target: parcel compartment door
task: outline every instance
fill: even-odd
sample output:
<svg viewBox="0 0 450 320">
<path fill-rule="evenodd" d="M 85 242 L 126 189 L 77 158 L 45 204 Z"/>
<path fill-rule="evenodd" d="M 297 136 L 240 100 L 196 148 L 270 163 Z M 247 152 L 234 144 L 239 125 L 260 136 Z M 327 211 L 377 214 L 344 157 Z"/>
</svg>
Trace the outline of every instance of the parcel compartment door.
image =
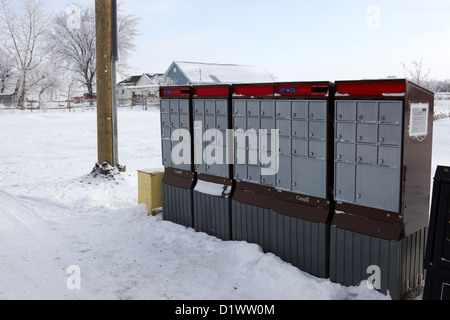
<svg viewBox="0 0 450 320">
<path fill-rule="evenodd" d="M 356 172 L 356 190 L 355 195 L 357 204 L 368 207 L 400 213 L 400 185 L 401 181 L 399 169 L 379 167 L 378 166 L 362 165 L 357 165 Z"/>
<path fill-rule="evenodd" d="M 355 164 L 351 163 L 344 163 L 336 162 L 335 179 L 335 200 L 348 203 L 355 203 L 355 181 L 356 175 Z"/>
</svg>

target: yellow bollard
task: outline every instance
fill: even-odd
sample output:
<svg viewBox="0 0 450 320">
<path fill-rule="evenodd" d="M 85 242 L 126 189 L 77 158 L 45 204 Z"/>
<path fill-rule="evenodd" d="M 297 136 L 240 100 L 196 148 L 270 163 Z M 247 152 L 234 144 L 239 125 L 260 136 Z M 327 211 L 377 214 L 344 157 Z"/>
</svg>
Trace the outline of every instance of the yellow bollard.
<svg viewBox="0 0 450 320">
<path fill-rule="evenodd" d="M 162 181 L 164 174 L 164 169 L 153 169 L 149 170 L 138 170 L 138 203 L 140 204 L 145 203 L 149 211 L 148 215 L 155 215 L 161 212 L 162 205 L 161 188 Z"/>
</svg>

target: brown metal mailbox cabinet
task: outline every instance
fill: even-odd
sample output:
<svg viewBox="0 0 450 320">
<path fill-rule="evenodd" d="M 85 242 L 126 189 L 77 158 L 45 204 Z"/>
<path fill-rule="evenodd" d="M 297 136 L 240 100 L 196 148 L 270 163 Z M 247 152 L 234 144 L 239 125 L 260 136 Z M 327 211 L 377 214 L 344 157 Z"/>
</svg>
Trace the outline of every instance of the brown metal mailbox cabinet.
<svg viewBox="0 0 450 320">
<path fill-rule="evenodd" d="M 165 173 L 162 184 L 163 219 L 189 227 L 193 227 L 193 190 L 195 183 L 195 174 L 193 168 L 192 141 L 193 126 L 192 119 L 192 88 L 188 86 L 160 87 L 161 107 L 160 106 L 161 117 L 161 129 L 162 161 L 165 168 Z"/>
<path fill-rule="evenodd" d="M 321 277 L 328 277 L 329 249 L 329 225 L 334 207 L 332 199 L 333 163 L 332 151 L 333 145 L 333 109 L 334 86 L 328 82 L 296 82 L 286 83 L 234 85 L 232 104 L 234 130 L 241 130 L 247 133 L 246 139 L 235 139 L 235 152 L 234 178 L 236 182 L 236 189 L 233 197 L 232 218 L 232 235 L 234 240 L 243 240 L 260 244 L 264 251 L 273 253 L 302 270 Z M 255 132 L 258 139 L 252 139 Z M 273 130 L 278 130 L 278 135 Z M 263 170 L 270 168 L 275 170 Z"/>
<path fill-rule="evenodd" d="M 356 285 L 370 277 L 367 270 L 371 266 L 378 266 L 381 271 L 381 291 L 385 293 L 389 292 L 394 299 L 403 298 L 411 290 L 423 284 L 423 266 L 422 262 L 428 218 L 432 147 L 434 97 L 433 93 L 406 80 L 387 80 L 341 81 L 336 82 L 334 156 L 334 199 L 336 203 L 336 213 L 333 218 L 331 234 L 330 280 L 346 285 Z"/>
<path fill-rule="evenodd" d="M 213 85 L 193 86 L 193 113 L 194 121 L 193 125 L 194 155 L 194 172 L 198 175 L 194 191 L 194 230 L 218 237 L 223 240 L 231 240 L 231 196 L 233 191 L 232 170 L 232 163 L 230 159 L 230 142 L 228 137 L 231 127 L 231 85 Z"/>
</svg>

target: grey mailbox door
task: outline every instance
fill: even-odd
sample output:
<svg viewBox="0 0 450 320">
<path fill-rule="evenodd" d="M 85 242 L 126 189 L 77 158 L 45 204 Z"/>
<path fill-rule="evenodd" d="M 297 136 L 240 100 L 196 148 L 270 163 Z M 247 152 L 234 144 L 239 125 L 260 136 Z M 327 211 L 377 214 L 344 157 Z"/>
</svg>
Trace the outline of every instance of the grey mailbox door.
<svg viewBox="0 0 450 320">
<path fill-rule="evenodd" d="M 336 201 L 360 205 L 362 206 L 395 212 L 400 212 L 401 190 L 401 153 L 403 142 L 403 124 L 402 120 L 404 105 L 403 101 L 371 101 L 346 100 L 335 102 L 336 121 L 335 126 L 335 177 L 334 196 Z"/>
<path fill-rule="evenodd" d="M 228 108 L 228 100 L 224 98 L 212 99 L 214 98 L 207 99 L 197 98 L 193 100 L 194 112 L 194 120 L 201 122 L 201 127 L 196 128 L 199 130 L 197 134 L 202 142 L 202 150 L 201 155 L 202 159 L 197 159 L 201 156 L 199 151 L 196 159 L 195 172 L 226 178 L 230 178 L 230 165 L 226 159 L 227 153 L 227 149 L 226 130 L 229 129 L 229 120 L 230 116 Z M 234 113 L 243 116 L 246 111 L 245 106 L 241 105 L 236 105 L 234 109 Z M 233 124 L 239 127 L 245 124 L 238 121 Z M 244 119 L 242 116 L 238 119 Z"/>
<path fill-rule="evenodd" d="M 246 165 L 240 163 L 235 166 L 234 175 L 235 179 L 270 186 L 280 190 L 322 198 L 327 198 L 327 161 L 329 156 L 327 152 L 328 137 L 327 100 L 302 100 L 288 99 L 284 100 L 270 99 L 239 99 L 233 99 L 233 128 L 245 130 L 254 129 L 259 136 L 261 134 L 260 130 L 266 130 L 268 142 L 266 147 L 260 145 L 255 146 L 246 139 L 245 144 L 238 140 L 234 140 L 235 155 L 243 149 L 247 150 Z M 261 168 L 267 168 L 269 164 L 259 162 L 259 166 L 248 163 L 248 151 L 262 148 L 276 153 L 278 172 L 271 176 L 261 174 Z M 279 142 L 277 150 L 271 145 L 271 129 L 279 129 Z M 242 161 L 242 156 L 237 159 Z"/>
<path fill-rule="evenodd" d="M 394 212 L 399 212 L 400 210 L 400 172 L 398 169 L 390 168 L 383 168 L 375 166 L 365 165 L 356 165 L 356 189 L 355 193 L 356 197 L 355 203 L 366 207 L 385 209 Z"/>
<path fill-rule="evenodd" d="M 180 129 L 186 132 L 192 133 L 190 119 L 189 100 L 185 99 L 161 99 L 161 116 L 160 116 L 162 147 L 162 161 L 164 166 L 190 171 L 192 168 L 191 157 L 188 161 L 181 163 L 175 163 L 172 158 L 172 150 L 176 147 L 183 147 L 183 151 L 178 155 L 183 156 L 185 151 L 187 155 L 191 151 L 191 143 L 188 136 L 180 135 L 178 130 Z"/>
</svg>

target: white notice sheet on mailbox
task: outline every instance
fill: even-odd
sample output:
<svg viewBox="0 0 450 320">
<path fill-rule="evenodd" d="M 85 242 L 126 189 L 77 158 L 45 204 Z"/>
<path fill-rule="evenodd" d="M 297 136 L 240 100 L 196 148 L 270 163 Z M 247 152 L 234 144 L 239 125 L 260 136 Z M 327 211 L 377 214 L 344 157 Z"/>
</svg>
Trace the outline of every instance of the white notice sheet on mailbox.
<svg viewBox="0 0 450 320">
<path fill-rule="evenodd" d="M 428 119 L 429 103 L 411 103 L 410 122 L 410 128 L 409 133 L 410 137 L 422 137 L 427 135 L 428 131 Z"/>
</svg>

